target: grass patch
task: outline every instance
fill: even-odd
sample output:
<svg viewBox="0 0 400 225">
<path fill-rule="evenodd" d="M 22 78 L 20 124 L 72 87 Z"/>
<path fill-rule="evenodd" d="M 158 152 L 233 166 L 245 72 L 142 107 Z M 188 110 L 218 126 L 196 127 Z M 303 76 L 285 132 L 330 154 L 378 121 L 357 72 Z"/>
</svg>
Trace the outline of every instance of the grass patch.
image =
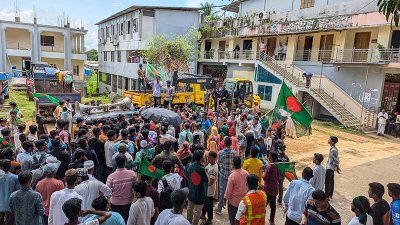
<svg viewBox="0 0 400 225">
<path fill-rule="evenodd" d="M 35 105 L 34 101 L 29 101 L 25 91 L 22 91 L 10 90 L 10 95 L 9 99 L 6 100 L 5 104 L 9 105 L 8 104 L 8 103 L 14 101 L 18 103 L 18 106 L 17 106 L 22 112 L 24 116 L 22 119 L 23 122 L 26 122 L 34 120 L 36 114 L 35 109 Z"/>
<path fill-rule="evenodd" d="M 111 97 L 104 95 L 100 96 L 92 97 L 82 97 L 82 102 L 83 104 L 89 102 L 93 100 L 98 101 L 96 100 L 100 100 L 102 103 L 107 104 L 111 103 L 112 99 Z"/>
</svg>

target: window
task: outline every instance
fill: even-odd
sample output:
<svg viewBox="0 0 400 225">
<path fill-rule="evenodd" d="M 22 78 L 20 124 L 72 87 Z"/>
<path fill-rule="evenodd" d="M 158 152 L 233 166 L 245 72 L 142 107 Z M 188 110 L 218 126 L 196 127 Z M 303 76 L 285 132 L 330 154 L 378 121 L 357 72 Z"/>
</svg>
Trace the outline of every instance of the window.
<svg viewBox="0 0 400 225">
<path fill-rule="evenodd" d="M 106 37 L 107 39 L 110 35 L 109 36 L 110 32 L 110 27 L 106 27 Z"/>
<path fill-rule="evenodd" d="M 115 52 L 114 51 L 110 51 L 111 55 L 111 62 L 114 62 L 115 60 Z"/>
<path fill-rule="evenodd" d="M 130 34 L 131 32 L 130 33 L 131 29 L 131 21 L 127 21 L 127 27 L 126 25 L 127 30 L 127 34 Z"/>
<path fill-rule="evenodd" d="M 75 66 L 74 64 L 73 69 L 73 75 L 75 75 L 79 76 L 79 71 L 80 73 L 79 69 L 79 65 L 77 65 Z"/>
<path fill-rule="evenodd" d="M 264 82 L 277 84 L 281 84 L 281 80 L 274 75 L 272 73 L 260 66 L 258 66 L 258 68 L 256 70 L 256 76 L 255 81 L 260 82 Z"/>
<path fill-rule="evenodd" d="M 107 61 L 107 51 L 103 51 L 103 61 Z"/>
<path fill-rule="evenodd" d="M 121 89 L 122 89 L 122 85 L 123 87 L 122 83 L 123 81 L 122 76 L 118 76 L 118 88 Z"/>
<path fill-rule="evenodd" d="M 137 19 L 135 19 L 133 20 L 132 29 L 133 34 L 134 33 L 138 32 L 137 25 Z"/>
<path fill-rule="evenodd" d="M 111 85 L 111 74 L 107 73 L 106 74 L 106 83 L 107 85 Z"/>
<path fill-rule="evenodd" d="M 120 28 L 119 33 L 120 31 L 119 35 L 123 35 L 124 30 L 124 26 L 123 25 L 125 24 L 121 23 L 120 26 Z"/>
<path fill-rule="evenodd" d="M 112 75 L 112 92 L 116 93 L 117 91 L 117 76 L 116 75 Z"/>
<path fill-rule="evenodd" d="M 121 62 L 121 51 L 117 51 L 117 62 Z"/>
<path fill-rule="evenodd" d="M 114 36 L 115 34 L 115 27 L 113 24 L 111 27 L 111 35 Z"/>
<path fill-rule="evenodd" d="M 54 36 L 49 36 L 41 35 L 41 46 L 54 46 Z"/>
<path fill-rule="evenodd" d="M 314 7 L 315 0 L 301 0 L 301 5 L 300 7 L 301 9 Z"/>
<path fill-rule="evenodd" d="M 272 93 L 272 86 L 264 85 L 258 85 L 258 95 L 260 96 L 261 100 L 271 101 Z"/>
</svg>

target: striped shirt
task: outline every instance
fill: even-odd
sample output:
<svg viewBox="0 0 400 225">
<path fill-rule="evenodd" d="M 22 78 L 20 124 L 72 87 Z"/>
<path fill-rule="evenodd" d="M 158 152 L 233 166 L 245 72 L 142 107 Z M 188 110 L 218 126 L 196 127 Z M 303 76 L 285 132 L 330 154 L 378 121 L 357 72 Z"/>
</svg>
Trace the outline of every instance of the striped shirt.
<svg viewBox="0 0 400 225">
<path fill-rule="evenodd" d="M 128 170 L 124 168 L 118 168 L 115 172 L 108 176 L 106 184 L 112 191 L 112 192 L 110 200 L 111 204 L 116 205 L 127 205 L 131 203 L 132 203 L 133 198 L 131 190 L 134 182 L 136 181 L 136 174 L 134 171 Z"/>
<path fill-rule="evenodd" d="M 227 180 L 233 168 L 233 159 L 237 152 L 231 149 L 227 148 L 219 152 L 219 157 L 220 171 L 220 175 L 223 179 Z"/>
<path fill-rule="evenodd" d="M 341 223 L 341 218 L 337 211 L 330 205 L 328 205 L 327 209 L 323 211 L 319 211 L 315 205 L 315 204 L 314 200 L 309 200 L 306 205 L 304 213 L 307 217 L 307 225 L 340 225 Z"/>
</svg>

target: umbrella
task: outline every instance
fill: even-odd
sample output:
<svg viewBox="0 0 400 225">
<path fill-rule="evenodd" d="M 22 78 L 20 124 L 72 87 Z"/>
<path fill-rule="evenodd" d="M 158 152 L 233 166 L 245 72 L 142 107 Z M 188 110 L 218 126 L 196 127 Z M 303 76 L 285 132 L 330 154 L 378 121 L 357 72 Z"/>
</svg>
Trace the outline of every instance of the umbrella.
<svg viewBox="0 0 400 225">
<path fill-rule="evenodd" d="M 150 108 L 145 110 L 140 114 L 146 119 L 151 120 L 157 123 L 163 122 L 166 123 L 171 124 L 176 128 L 178 128 L 180 126 L 181 120 L 178 114 L 170 110 L 162 108 Z"/>
</svg>

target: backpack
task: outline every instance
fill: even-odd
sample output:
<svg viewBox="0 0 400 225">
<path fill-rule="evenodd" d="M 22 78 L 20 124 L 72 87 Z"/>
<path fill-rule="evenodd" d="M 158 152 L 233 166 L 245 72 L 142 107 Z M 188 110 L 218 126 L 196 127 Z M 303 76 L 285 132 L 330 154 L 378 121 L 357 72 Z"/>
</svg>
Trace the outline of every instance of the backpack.
<svg viewBox="0 0 400 225">
<path fill-rule="evenodd" d="M 169 186 L 166 179 L 165 178 L 161 178 L 163 179 L 161 180 L 163 184 L 163 189 L 160 194 L 160 212 L 165 209 L 168 209 L 173 208 L 172 202 L 171 199 L 171 195 L 174 190 L 173 188 Z"/>
</svg>

